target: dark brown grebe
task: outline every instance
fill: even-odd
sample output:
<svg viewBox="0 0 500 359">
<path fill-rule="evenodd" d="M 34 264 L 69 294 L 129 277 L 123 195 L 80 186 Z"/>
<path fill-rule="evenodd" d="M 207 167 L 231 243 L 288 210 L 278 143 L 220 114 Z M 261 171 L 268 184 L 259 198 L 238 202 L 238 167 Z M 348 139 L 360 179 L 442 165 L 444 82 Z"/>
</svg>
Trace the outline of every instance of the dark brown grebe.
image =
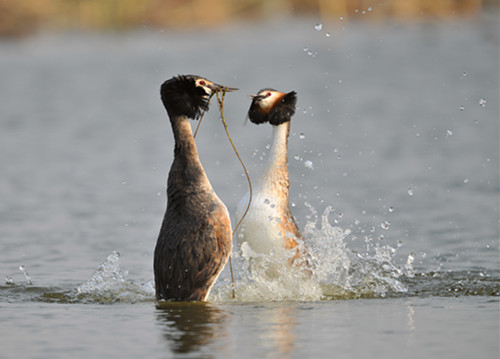
<svg viewBox="0 0 500 359">
<path fill-rule="evenodd" d="M 261 175 L 254 183 L 253 198 L 249 211 L 240 226 L 236 235 L 237 241 L 244 252 L 245 246 L 253 252 L 263 255 L 273 254 L 275 258 L 286 249 L 291 249 L 297 247 L 301 234 L 290 209 L 289 202 L 289 175 L 287 165 L 287 146 L 290 129 L 290 120 L 295 112 L 296 98 L 296 93 L 293 91 L 286 94 L 272 89 L 263 89 L 256 95 L 252 97 L 252 102 L 248 114 L 249 118 L 253 123 L 258 124 L 269 122 L 273 128 L 273 142 L 270 152 L 269 158 Z M 240 202 L 237 208 L 236 217 L 238 221 L 242 216 L 248 202 L 248 193 Z M 300 255 L 298 249 L 293 255 L 292 261 Z"/>
<path fill-rule="evenodd" d="M 168 176 L 167 191 L 167 207 L 157 242 L 154 255 L 154 270 L 157 301 L 202 301 L 206 299 L 213 285 L 226 263 L 232 248 L 232 233 L 229 215 L 226 207 L 215 193 L 200 162 L 189 119 L 199 119 L 201 115 L 209 106 L 208 100 L 212 92 L 222 90 L 234 90 L 214 83 L 201 77 L 192 75 L 182 75 L 169 79 L 161 85 L 161 98 L 170 119 L 175 140 L 174 159 Z"/>
</svg>

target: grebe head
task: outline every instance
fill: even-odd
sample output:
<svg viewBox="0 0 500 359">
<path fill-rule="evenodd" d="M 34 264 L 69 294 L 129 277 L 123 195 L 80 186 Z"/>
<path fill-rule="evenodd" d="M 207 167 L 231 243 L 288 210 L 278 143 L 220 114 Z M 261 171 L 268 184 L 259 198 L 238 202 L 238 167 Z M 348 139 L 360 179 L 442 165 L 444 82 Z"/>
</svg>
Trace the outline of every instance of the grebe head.
<svg viewBox="0 0 500 359">
<path fill-rule="evenodd" d="M 296 92 L 294 91 L 287 93 L 280 92 L 270 88 L 266 88 L 259 91 L 257 95 L 251 95 L 252 102 L 248 114 L 249 119 L 254 123 L 257 124 L 268 122 L 272 125 L 276 126 L 288 121 L 289 121 L 295 112 L 296 100 Z"/>
<path fill-rule="evenodd" d="M 209 104 L 209 98 L 212 93 L 218 91 L 233 91 L 238 89 L 216 84 L 211 81 L 196 75 L 179 75 L 168 80 L 163 83 L 160 90 L 162 101 L 170 116 L 185 116 L 192 119 L 198 119 L 204 111 L 208 110 Z"/>
</svg>

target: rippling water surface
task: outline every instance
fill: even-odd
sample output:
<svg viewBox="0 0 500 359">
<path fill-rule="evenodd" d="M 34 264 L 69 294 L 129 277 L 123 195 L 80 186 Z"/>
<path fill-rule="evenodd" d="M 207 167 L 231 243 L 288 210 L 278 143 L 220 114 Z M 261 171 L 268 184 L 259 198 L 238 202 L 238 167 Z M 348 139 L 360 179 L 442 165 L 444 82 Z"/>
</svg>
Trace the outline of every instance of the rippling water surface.
<svg viewBox="0 0 500 359">
<path fill-rule="evenodd" d="M 485 17 L 478 21 L 382 26 L 339 22 L 317 26 L 314 19 L 230 26 L 220 30 L 181 33 L 155 30 L 109 35 L 77 34 L 46 34 L 17 42 L 1 42 L 0 177 L 0 340 L 3 357 L 343 357 L 469 357 L 494 358 L 498 357 L 500 276 L 499 259 L 499 36 L 497 20 Z M 272 129 L 244 122 L 250 95 L 265 86 L 298 93 L 298 110 L 292 121 L 289 149 L 292 209 L 303 232 L 314 270 L 308 278 L 294 273 L 271 281 L 247 270 L 246 256 L 234 252 L 235 300 L 227 268 L 213 290 L 209 303 L 173 304 L 157 310 L 154 304 L 152 254 L 166 203 L 165 183 L 173 152 L 173 137 L 158 94 L 161 81 L 180 73 L 194 73 L 241 90 L 226 96 L 225 113 L 231 134 L 252 176 L 258 175 L 266 158 Z M 201 159 L 215 190 L 232 213 L 247 189 L 246 181 L 224 133 L 214 101 L 197 138 Z"/>
</svg>

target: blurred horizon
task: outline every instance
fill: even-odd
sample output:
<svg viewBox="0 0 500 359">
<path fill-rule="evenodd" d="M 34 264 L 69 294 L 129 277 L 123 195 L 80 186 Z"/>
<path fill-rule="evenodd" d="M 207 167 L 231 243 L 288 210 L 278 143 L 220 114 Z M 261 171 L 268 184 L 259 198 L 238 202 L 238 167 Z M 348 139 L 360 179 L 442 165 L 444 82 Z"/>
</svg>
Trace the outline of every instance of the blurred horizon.
<svg viewBox="0 0 500 359">
<path fill-rule="evenodd" d="M 117 31 L 145 27 L 169 29 L 209 28 L 241 21 L 251 21 L 271 19 L 277 17 L 316 16 L 323 21 L 334 20 L 380 22 L 389 20 L 405 23 L 462 18 L 478 18 L 483 12 L 498 11 L 500 0 L 318 0 L 212 0 L 210 2 L 199 0 L 184 1 L 178 0 L 26 0 L 20 1 L 0 0 L 0 38 L 13 38 L 31 35 L 41 31 L 66 31 L 71 30 L 94 31 Z"/>
</svg>

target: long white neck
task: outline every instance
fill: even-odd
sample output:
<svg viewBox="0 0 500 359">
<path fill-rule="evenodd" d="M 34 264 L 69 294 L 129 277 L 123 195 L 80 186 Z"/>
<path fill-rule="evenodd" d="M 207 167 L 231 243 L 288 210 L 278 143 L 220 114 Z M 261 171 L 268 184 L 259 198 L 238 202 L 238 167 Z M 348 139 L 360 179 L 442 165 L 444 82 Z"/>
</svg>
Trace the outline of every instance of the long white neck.
<svg viewBox="0 0 500 359">
<path fill-rule="evenodd" d="M 274 187 L 286 192 L 288 198 L 289 177 L 287 165 L 287 146 L 290 124 L 290 122 L 286 122 L 277 126 L 273 126 L 273 141 L 268 160 L 265 166 L 263 173 L 257 181 L 257 184 L 266 187 Z"/>
</svg>

